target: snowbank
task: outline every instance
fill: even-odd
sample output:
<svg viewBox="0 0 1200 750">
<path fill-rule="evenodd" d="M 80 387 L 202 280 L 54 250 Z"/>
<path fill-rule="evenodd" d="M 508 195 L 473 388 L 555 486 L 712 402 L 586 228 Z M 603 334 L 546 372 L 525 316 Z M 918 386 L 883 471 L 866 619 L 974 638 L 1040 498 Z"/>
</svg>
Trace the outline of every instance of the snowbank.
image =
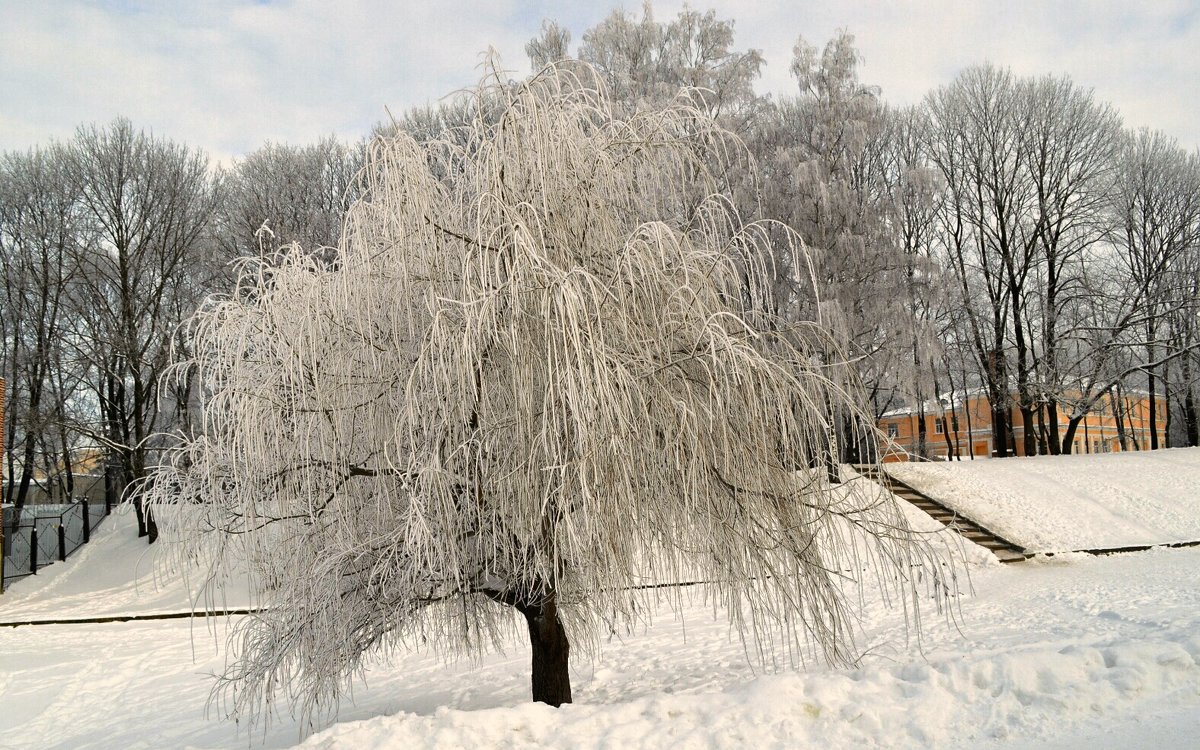
<svg viewBox="0 0 1200 750">
<path fill-rule="evenodd" d="M 1200 726 L 1200 550 L 1164 550 L 1102 558 L 1073 555 L 975 571 L 976 596 L 964 599 L 959 622 L 929 617 L 921 645 L 908 639 L 894 613 L 872 603 L 865 612 L 869 651 L 857 670 L 820 668 L 755 676 L 738 666 L 737 648 L 703 627 L 686 630 L 686 641 L 673 623 L 662 623 L 602 654 L 595 676 L 577 675 L 577 704 L 558 710 L 531 704 L 497 706 L 489 700 L 458 701 L 442 695 L 444 707 L 403 708 L 395 715 L 339 724 L 308 739 L 301 747 L 328 750 L 347 748 L 739 748 L 743 747 L 1030 748 L 1042 743 L 1060 748 L 1146 747 L 1161 739 L 1163 748 L 1185 748 Z M 1074 743 L 1073 737 L 1130 737 L 1131 743 Z M 1147 716 L 1157 717 L 1153 727 L 1141 722 Z M 437 682 L 422 674 L 422 686 Z"/>
<path fill-rule="evenodd" d="M 1200 447 L 1143 452 L 1018 458 L 939 463 L 888 464 L 888 471 L 942 503 L 1016 543 L 1039 552 L 1155 544 L 1200 540 Z"/>
<path fill-rule="evenodd" d="M 300 747 L 325 750 L 472 748 L 703 748 L 888 747 L 892 748 L 973 747 L 984 741 L 1034 736 L 1058 724 L 1085 724 L 1127 705 L 1151 699 L 1162 706 L 1194 707 L 1200 682 L 1200 641 L 1200 636 L 1182 641 L 1124 641 L 1099 647 L 1072 645 L 977 657 L 964 655 L 885 668 L 810 675 L 791 674 L 763 677 L 718 693 L 691 695 L 656 695 L 613 705 L 571 705 L 558 710 L 539 704 L 475 711 L 442 709 L 425 716 L 406 713 L 339 725 L 315 736 Z"/>
</svg>

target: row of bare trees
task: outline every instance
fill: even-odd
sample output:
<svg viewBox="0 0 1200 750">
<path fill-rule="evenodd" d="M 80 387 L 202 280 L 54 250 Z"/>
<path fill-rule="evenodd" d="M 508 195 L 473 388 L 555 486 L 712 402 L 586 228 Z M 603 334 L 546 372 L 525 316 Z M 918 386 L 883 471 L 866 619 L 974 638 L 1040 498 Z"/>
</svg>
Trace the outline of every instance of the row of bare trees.
<svg viewBox="0 0 1200 750">
<path fill-rule="evenodd" d="M 1175 397 L 1185 421 L 1195 424 L 1194 385 L 1195 270 L 1200 247 L 1200 160 L 1159 132 L 1125 130 L 1116 111 L 1064 77 L 1018 78 L 1000 68 L 983 66 L 967 69 L 952 83 L 930 94 L 923 105 L 924 161 L 942 185 L 931 220 L 937 264 L 956 290 L 945 299 L 943 360 L 971 361 L 970 380 L 985 389 L 993 408 L 994 442 L 1002 456 L 1013 447 L 1008 417 L 1013 397 L 1023 426 L 1024 454 L 1070 452 L 1081 419 L 1121 387 L 1142 387 L 1150 397 L 1150 448 L 1162 445 L 1155 418 L 1160 396 Z M 1176 440 L 1196 444 L 1195 428 L 1179 432 Z"/>
<path fill-rule="evenodd" d="M 983 391 L 993 404 L 994 442 L 1001 452 L 1012 449 L 1011 398 L 1020 413 L 1028 453 L 1069 451 L 1080 419 L 1123 387 L 1168 397 L 1170 437 L 1151 432 L 1151 446 L 1200 442 L 1195 301 L 1199 283 L 1200 162 L 1161 132 L 1126 132 L 1116 111 L 1064 77 L 1021 78 L 994 66 L 972 67 L 913 107 L 893 108 L 859 78 L 853 37 L 842 32 L 821 49 L 800 39 L 791 67 L 798 94 L 776 100 L 756 95 L 752 87 L 764 62 L 759 51 L 736 49 L 733 22 L 690 9 L 659 23 L 647 8 L 640 15 L 617 12 L 586 32 L 573 51 L 569 32 L 549 21 L 527 47 L 533 67 L 573 54 L 596 69 L 615 107 L 627 112 L 664 104 L 690 85 L 702 111 L 740 134 L 751 159 L 729 159 L 720 183 L 744 216 L 777 219 L 799 232 L 810 252 L 795 255 L 783 241 L 771 260 L 775 316 L 821 320 L 847 339 L 878 414 L 905 403 L 923 409 L 941 394 Z M 143 476 L 160 434 L 187 428 L 190 382 L 159 383 L 172 347 L 186 356 L 189 344 L 179 326 L 206 294 L 228 286 L 231 259 L 279 249 L 294 241 L 309 249 L 336 246 L 365 147 L 328 138 L 306 146 L 267 145 L 225 169 L 213 168 L 203 153 L 117 121 L 105 127 L 83 127 L 67 142 L 0 157 L 0 247 L 5 259 L 0 364 L 8 385 L 4 499 L 22 505 L 36 487 L 57 498 L 75 494 L 82 454 L 81 447 L 98 451 L 108 494 L 114 499 Z M 453 100 L 408 113 L 393 125 L 421 138 L 466 125 L 477 103 Z"/>
<path fill-rule="evenodd" d="M 618 99 L 634 103 L 666 99 L 682 85 L 700 86 L 711 114 L 741 134 L 754 158 L 750 173 L 734 177 L 742 213 L 780 220 L 798 231 L 812 252 L 802 257 L 775 257 L 776 303 L 796 320 L 818 315 L 849 341 L 878 415 L 903 404 L 940 412 L 971 394 L 986 394 L 992 408 L 993 442 L 1001 456 L 1014 452 L 1012 412 L 1020 414 L 1025 454 L 1070 452 L 1084 416 L 1106 403 L 1119 404 L 1122 388 L 1146 392 L 1153 411 L 1168 403 L 1168 413 L 1151 415 L 1150 446 L 1197 443 L 1196 265 L 1200 250 L 1200 160 L 1161 132 L 1126 130 L 1116 110 L 1064 76 L 1021 78 L 991 64 L 968 68 L 913 107 L 891 107 L 857 75 L 860 59 L 850 34 L 841 32 L 821 48 L 799 40 L 791 66 L 798 94 L 773 100 L 755 95 L 752 86 L 764 61 L 758 51 L 734 48 L 733 22 L 688 9 L 666 22 L 656 22 L 648 5 L 639 17 L 619 10 L 585 33 L 574 54 L 596 67 Z M 527 47 L 533 67 L 571 52 L 569 33 L 549 21 Z M 818 301 L 808 293 L 815 278 L 827 295 Z M 855 459 L 855 447 L 845 440 L 845 458 Z M 933 448 L 922 431 L 919 451 Z M 1168 435 L 1153 427 L 1165 420 Z"/>
<path fill-rule="evenodd" d="M 5 265 L 0 331 L 0 367 L 7 382 L 4 501 L 23 506 L 34 491 L 57 500 L 76 496 L 81 474 L 102 474 L 106 499 L 115 502 L 144 477 L 167 433 L 188 428 L 192 381 L 160 378 L 173 356 L 186 355 L 189 343 L 181 325 L 206 295 L 228 285 L 227 261 L 266 247 L 275 249 L 293 240 L 314 248 L 336 243 L 351 177 L 357 170 L 359 151 L 329 139 L 307 147 L 267 146 L 226 170 L 215 170 L 203 152 L 136 129 L 128 120 L 120 119 L 105 127 L 81 127 L 70 141 L 0 157 L 0 245 Z M 154 520 L 140 517 L 141 532 L 154 536 Z"/>
</svg>

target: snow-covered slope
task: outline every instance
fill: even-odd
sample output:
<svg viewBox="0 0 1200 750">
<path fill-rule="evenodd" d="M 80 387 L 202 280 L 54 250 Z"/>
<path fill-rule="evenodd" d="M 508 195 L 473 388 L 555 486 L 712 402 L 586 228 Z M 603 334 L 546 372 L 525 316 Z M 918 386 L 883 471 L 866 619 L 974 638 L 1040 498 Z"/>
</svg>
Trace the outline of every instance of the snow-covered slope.
<svg viewBox="0 0 1200 750">
<path fill-rule="evenodd" d="M 1045 552 L 1165 543 L 1200 540 L 1200 447 L 1146 452 L 1037 457 L 938 463 L 888 464 L 888 472 L 1014 542 L 1034 551 Z"/>
<path fill-rule="evenodd" d="M 130 508 L 123 508 L 103 521 L 89 542 L 64 562 L 49 565 L 34 575 L 11 582 L 0 599 L 0 622 L 116 616 L 120 615 L 188 611 L 216 606 L 224 608 L 245 607 L 248 602 L 247 586 L 244 578 L 218 593 L 216 601 L 208 601 L 198 593 L 201 588 L 195 572 L 171 566 L 167 544 L 150 545 L 136 535 L 136 520 Z"/>
</svg>

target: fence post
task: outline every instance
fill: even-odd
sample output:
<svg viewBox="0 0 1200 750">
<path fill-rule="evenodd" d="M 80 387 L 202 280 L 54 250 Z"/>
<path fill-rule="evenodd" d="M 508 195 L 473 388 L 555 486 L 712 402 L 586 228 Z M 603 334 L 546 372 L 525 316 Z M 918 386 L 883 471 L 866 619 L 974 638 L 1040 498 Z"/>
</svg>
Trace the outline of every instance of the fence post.
<svg viewBox="0 0 1200 750">
<path fill-rule="evenodd" d="M 3 594 L 4 588 L 5 569 L 4 562 L 4 540 L 5 536 L 2 527 L 0 530 L 0 594 Z M 0 519 L 0 528 L 2 526 L 2 519 Z"/>
<path fill-rule="evenodd" d="M 59 561 L 66 561 L 65 526 L 63 522 L 63 518 L 60 514 L 60 522 L 57 527 L 57 534 L 59 554 Z"/>
<path fill-rule="evenodd" d="M 90 542 L 90 517 L 89 504 L 88 500 L 84 499 L 80 503 L 82 507 L 83 521 L 83 542 L 86 543 Z"/>
<path fill-rule="evenodd" d="M 37 542 L 37 534 L 36 521 L 31 529 L 30 540 L 30 570 L 31 574 L 36 574 L 37 570 L 37 553 L 38 549 Z"/>
</svg>

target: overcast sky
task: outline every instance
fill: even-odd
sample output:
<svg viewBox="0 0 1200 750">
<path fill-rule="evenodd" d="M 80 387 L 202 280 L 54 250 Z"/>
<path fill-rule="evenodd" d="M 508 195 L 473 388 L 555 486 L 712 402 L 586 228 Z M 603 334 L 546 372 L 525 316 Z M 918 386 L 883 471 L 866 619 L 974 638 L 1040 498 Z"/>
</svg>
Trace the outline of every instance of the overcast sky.
<svg viewBox="0 0 1200 750">
<path fill-rule="evenodd" d="M 128 116 L 135 125 L 204 149 L 221 161 L 253 150 L 266 141 L 301 143 L 330 134 L 356 139 L 392 112 L 432 101 L 475 81 L 481 53 L 490 46 L 498 50 L 506 67 L 524 75 L 529 67 L 522 47 L 548 16 L 571 30 L 573 51 L 583 32 L 622 4 L 605 0 L 582 2 L 491 0 L 484 2 L 367 0 L 0 0 L 0 149 L 8 150 L 68 137 L 77 125 Z M 1122 111 L 1128 126 L 1160 128 L 1189 149 L 1200 147 L 1200 0 L 1095 1 L 957 0 L 904 1 L 703 0 L 690 6 L 736 20 L 736 49 L 759 48 L 768 62 L 758 88 L 762 93 L 789 94 L 795 89 L 787 71 L 797 36 L 821 45 L 840 27 L 851 31 L 864 58 L 861 80 L 879 86 L 890 103 L 912 103 L 971 63 L 990 61 L 1024 75 L 1064 72 Z M 682 7 L 682 2 L 656 2 L 655 18 L 666 21 Z M 640 14 L 640 1 L 622 5 Z"/>
</svg>

